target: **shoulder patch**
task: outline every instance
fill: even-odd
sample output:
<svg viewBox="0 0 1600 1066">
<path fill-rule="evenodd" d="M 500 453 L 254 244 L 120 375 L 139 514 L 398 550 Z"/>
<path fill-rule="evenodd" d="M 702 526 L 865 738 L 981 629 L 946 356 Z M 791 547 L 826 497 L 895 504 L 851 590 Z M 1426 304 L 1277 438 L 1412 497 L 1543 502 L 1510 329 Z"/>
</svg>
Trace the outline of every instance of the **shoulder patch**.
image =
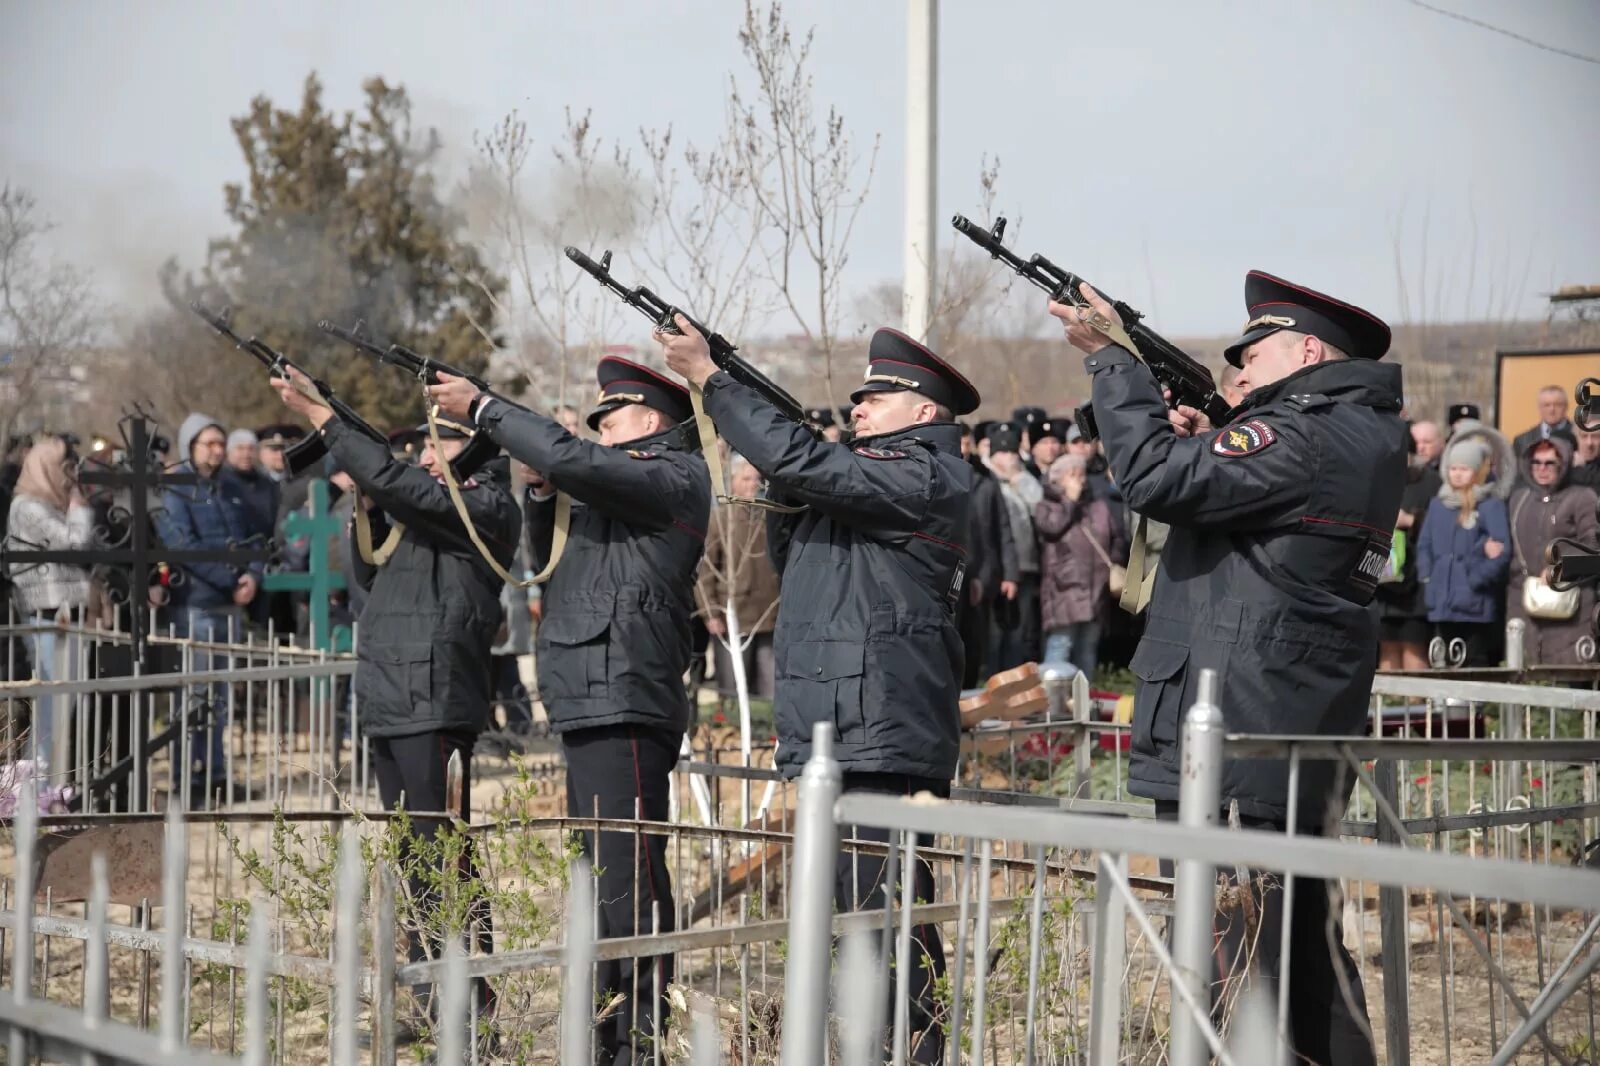
<svg viewBox="0 0 1600 1066">
<path fill-rule="evenodd" d="M 870 458 L 881 460 L 889 460 L 902 459 L 908 457 L 905 452 L 888 449 L 882 449 L 870 447 L 861 447 L 854 449 L 856 454 Z"/>
<path fill-rule="evenodd" d="M 1257 453 L 1272 445 L 1277 439 L 1277 433 L 1261 419 L 1253 419 L 1240 424 L 1224 427 L 1213 440 L 1212 449 L 1215 454 L 1225 457 L 1241 457 Z"/>
<path fill-rule="evenodd" d="M 626 454 L 635 459 L 644 460 L 649 460 L 658 458 L 656 453 L 641 450 L 631 449 L 626 449 Z"/>
</svg>

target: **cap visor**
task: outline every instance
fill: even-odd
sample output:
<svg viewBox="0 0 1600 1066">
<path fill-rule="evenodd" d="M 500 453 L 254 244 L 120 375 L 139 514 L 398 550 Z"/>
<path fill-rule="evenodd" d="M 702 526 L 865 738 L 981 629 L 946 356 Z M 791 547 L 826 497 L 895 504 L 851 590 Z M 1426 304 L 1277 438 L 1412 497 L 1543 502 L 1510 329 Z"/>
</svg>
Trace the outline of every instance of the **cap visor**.
<svg viewBox="0 0 1600 1066">
<path fill-rule="evenodd" d="M 1285 327 L 1277 326 L 1261 326 L 1248 331 L 1226 348 L 1224 352 L 1224 356 L 1227 362 L 1236 368 L 1240 368 L 1243 351 L 1256 342 L 1279 331 Z"/>
</svg>

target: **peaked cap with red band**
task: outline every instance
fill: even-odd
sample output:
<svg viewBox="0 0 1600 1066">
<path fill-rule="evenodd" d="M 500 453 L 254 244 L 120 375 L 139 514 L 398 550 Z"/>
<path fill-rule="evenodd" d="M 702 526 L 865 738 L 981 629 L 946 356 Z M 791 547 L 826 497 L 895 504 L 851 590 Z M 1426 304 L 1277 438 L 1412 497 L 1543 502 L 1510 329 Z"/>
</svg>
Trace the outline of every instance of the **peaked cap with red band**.
<svg viewBox="0 0 1600 1066">
<path fill-rule="evenodd" d="M 689 392 L 685 387 L 646 367 L 615 356 L 607 356 L 598 361 L 597 378 L 600 389 L 595 408 L 586 418 L 589 429 L 598 431 L 600 419 L 609 412 L 630 404 L 641 404 L 661 412 L 675 424 L 688 420 L 693 414 Z"/>
<path fill-rule="evenodd" d="M 965 415 L 976 409 L 981 401 L 979 394 L 966 378 L 924 346 L 898 330 L 881 327 L 871 338 L 868 356 L 869 364 L 863 382 L 850 396 L 857 403 L 869 392 L 909 390 L 947 408 L 955 415 Z"/>
<path fill-rule="evenodd" d="M 1245 296 L 1249 318 L 1241 337 L 1227 347 L 1224 354 L 1230 364 L 1239 368 L 1244 350 L 1261 339 L 1285 329 L 1313 336 L 1340 349 L 1352 358 L 1381 359 L 1388 351 L 1391 339 L 1390 327 L 1368 311 L 1261 271 L 1253 270 L 1246 275 Z"/>
</svg>

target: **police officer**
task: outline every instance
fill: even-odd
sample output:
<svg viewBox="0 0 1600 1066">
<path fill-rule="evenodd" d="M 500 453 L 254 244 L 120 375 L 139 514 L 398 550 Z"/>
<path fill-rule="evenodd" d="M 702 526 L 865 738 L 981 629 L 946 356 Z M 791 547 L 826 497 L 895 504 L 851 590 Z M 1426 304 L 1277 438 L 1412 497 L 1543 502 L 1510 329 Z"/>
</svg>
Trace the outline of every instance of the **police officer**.
<svg viewBox="0 0 1600 1066">
<path fill-rule="evenodd" d="M 286 407 L 306 417 L 325 441 L 332 460 L 359 486 L 373 545 L 384 545 L 397 526 L 401 532 L 382 565 L 357 560 L 354 574 L 368 594 L 362 613 L 355 688 L 363 733 L 370 738 L 372 767 L 386 809 L 403 801 L 410 811 L 447 811 L 446 769 L 453 753 L 461 756 L 461 815 L 470 809 L 471 753 L 488 720 L 492 694 L 490 650 L 500 618 L 500 578 L 474 545 L 442 480 L 445 466 L 458 456 L 472 434 L 467 427 L 443 421 L 439 426 L 440 450 L 427 443 L 417 466 L 395 459 L 385 445 L 370 439 L 285 381 L 273 380 Z M 501 567 L 509 566 L 521 531 L 521 517 L 509 488 L 509 468 L 504 459 L 495 459 L 461 483 L 462 497 L 476 532 Z M 409 874 L 414 899 L 429 901 L 438 895 L 420 870 Z M 476 985 L 480 1017 L 492 1017 L 494 1002 L 486 981 Z M 412 961 L 439 956 L 412 931 L 409 948 Z M 480 947 L 489 948 L 486 906 L 478 908 Z M 416 824 L 417 836 L 433 839 L 440 824 L 431 819 Z M 429 985 L 415 989 L 425 1007 L 432 1001 Z M 469 854 L 463 874 L 477 877 Z"/>
<path fill-rule="evenodd" d="M 577 437 L 550 418 L 511 406 L 445 374 L 429 392 L 444 412 L 467 417 L 547 482 L 529 493 L 531 564 L 543 568 L 551 550 L 558 490 L 572 499 L 566 546 L 544 593 L 536 649 L 539 693 L 566 756 L 569 816 L 667 821 L 669 781 L 692 710 L 682 679 L 690 660 L 689 626 L 711 503 L 709 473 L 684 423 L 693 414 L 687 389 L 641 365 L 608 356 L 598 363 L 599 399 L 586 424 L 599 433 L 599 443 Z M 631 832 L 590 833 L 587 847 L 598 871 L 599 936 L 610 938 L 676 929 L 665 836 L 645 835 L 637 859 Z M 664 1024 L 668 1011 L 664 993 L 674 974 L 670 955 L 601 963 L 598 992 L 629 997 L 601 1024 L 597 1049 L 607 1066 L 648 1060 L 657 1007 Z"/>
<path fill-rule="evenodd" d="M 1406 468 L 1400 367 L 1378 362 L 1389 349 L 1390 328 L 1365 310 L 1255 270 L 1244 284 L 1250 322 L 1224 355 L 1240 372 L 1236 385 L 1245 395 L 1226 427 L 1213 427 L 1191 407 L 1169 411 L 1149 369 L 1107 339 L 1078 308 L 1051 303 L 1073 345 L 1088 353 L 1095 411 L 1112 469 L 1132 511 L 1171 525 L 1133 670 L 1137 680 L 1129 790 L 1156 800 L 1158 818 L 1177 816 L 1180 726 L 1203 669 L 1216 669 L 1221 681 L 1221 707 L 1230 732 L 1358 736 L 1365 729 L 1377 651 L 1376 619 L 1369 610 L 1401 500 Z M 1324 882 L 1298 877 L 1293 898 L 1290 1016 L 1293 1049 L 1311 1063 L 1374 1063 L 1359 972 L 1345 949 Z M 1258 940 L 1246 945 L 1246 909 L 1221 916 L 1219 978 L 1253 966 L 1277 979 L 1283 902 L 1282 880 L 1274 876 L 1252 882 Z M 1222 793 L 1248 827 L 1284 829 L 1289 815 L 1288 768 L 1283 761 L 1235 760 L 1224 766 Z M 1332 762 L 1307 762 L 1299 769 L 1298 832 L 1319 833 L 1342 816 L 1349 789 Z M 1115 321 L 1115 310 L 1085 287 L 1093 311 Z"/>
<path fill-rule="evenodd" d="M 853 437 L 848 445 L 823 442 L 712 364 L 705 341 L 679 316 L 680 336 L 658 335 L 670 367 L 704 390 L 704 407 L 730 445 L 764 474 L 775 497 L 806 509 L 771 521 L 768 549 L 782 578 L 776 630 L 778 767 L 788 777 L 797 775 L 810 754 L 813 725 L 823 721 L 835 727 L 845 789 L 901 795 L 924 791 L 947 797 L 958 754 L 962 646 L 955 622 L 962 583 L 973 473 L 960 455 L 960 430 L 951 419 L 976 409 L 980 396 L 965 378 L 928 349 L 896 330 L 881 329 L 871 338 L 866 376 L 853 395 Z M 919 927 L 911 985 L 914 1062 L 942 1062 L 943 1035 L 934 1015 L 932 983 L 943 971 L 943 953 L 935 926 Z M 884 881 L 882 857 L 841 855 L 834 890 L 840 911 L 877 904 Z M 933 900 L 932 869 L 920 863 L 913 882 L 918 900 Z M 888 832 L 860 827 L 849 835 L 884 842 Z"/>
</svg>

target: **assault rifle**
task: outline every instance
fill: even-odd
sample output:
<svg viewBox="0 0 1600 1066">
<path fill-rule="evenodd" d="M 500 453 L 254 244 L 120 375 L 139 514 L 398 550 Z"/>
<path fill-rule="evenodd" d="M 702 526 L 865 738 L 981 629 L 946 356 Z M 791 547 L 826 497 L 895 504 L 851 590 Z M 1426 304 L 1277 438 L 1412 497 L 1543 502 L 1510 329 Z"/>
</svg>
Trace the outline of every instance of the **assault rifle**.
<svg viewBox="0 0 1600 1066">
<path fill-rule="evenodd" d="M 381 343 L 371 336 L 364 321 L 358 320 L 352 328 L 346 329 L 327 319 L 318 321 L 318 329 L 376 358 L 380 363 L 398 368 L 421 383 L 436 386 L 440 372 L 465 379 L 482 391 L 518 408 L 523 406 L 495 393 L 483 379 L 460 370 L 449 364 L 421 354 L 403 345 Z M 485 434 L 475 433 L 451 465 L 458 479 L 468 477 L 499 453 L 499 447 Z"/>
<path fill-rule="evenodd" d="M 219 311 L 211 311 L 197 301 L 191 301 L 190 308 L 219 334 L 262 364 L 271 376 L 292 381 L 289 371 L 301 369 L 257 337 L 242 339 L 232 328 L 232 308 L 225 307 Z M 338 397 L 326 383 L 306 374 L 310 381 L 309 394 L 315 401 L 329 407 L 342 420 L 364 435 L 387 446 L 387 438 Z M 321 463 L 326 453 L 326 445 L 320 434 L 310 433 L 285 451 L 285 461 L 291 475 L 298 476 Z"/>
<path fill-rule="evenodd" d="M 1214 379 L 1206 368 L 1169 341 L 1142 324 L 1143 313 L 1095 289 L 1116 310 L 1137 350 L 1133 353 L 1149 367 L 1158 382 L 1170 391 L 1172 404 L 1197 408 L 1217 426 L 1224 424 L 1230 404 L 1218 393 Z M 1086 309 L 1090 306 L 1081 292 L 1085 280 L 1037 254 L 1024 260 L 1002 244 L 1007 219 L 1000 217 L 989 230 L 958 214 L 951 220 L 954 228 L 1004 265 L 1045 292 L 1055 301 Z M 1074 417 L 1085 439 L 1092 440 L 1099 436 L 1091 405 L 1083 405 Z"/>
<path fill-rule="evenodd" d="M 567 246 L 564 253 L 575 264 L 651 321 L 658 332 L 677 335 L 681 332 L 675 322 L 675 315 L 683 315 L 708 343 L 712 361 L 737 381 L 754 390 L 792 421 L 802 424 L 806 422 L 804 410 L 797 400 L 737 353 L 736 346 L 720 335 L 707 328 L 682 309 L 669 304 L 651 290 L 642 285 L 630 288 L 619 282 L 609 270 L 612 254 L 608 249 L 597 262 L 575 247 Z"/>
</svg>

